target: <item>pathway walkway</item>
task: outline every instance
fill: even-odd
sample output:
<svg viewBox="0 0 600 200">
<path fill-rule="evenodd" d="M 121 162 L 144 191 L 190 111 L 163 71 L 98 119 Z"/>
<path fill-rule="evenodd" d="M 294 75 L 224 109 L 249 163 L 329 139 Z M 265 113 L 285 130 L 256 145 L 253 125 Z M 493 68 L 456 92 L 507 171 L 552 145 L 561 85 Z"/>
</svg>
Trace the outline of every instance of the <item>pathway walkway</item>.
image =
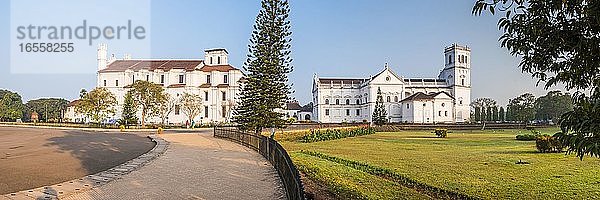
<svg viewBox="0 0 600 200">
<path fill-rule="evenodd" d="M 207 132 L 198 134 L 164 134 L 160 136 L 171 143 L 168 149 L 165 153 L 155 160 L 141 168 L 119 179 L 97 188 L 74 194 L 62 199 L 285 199 L 285 194 L 277 173 L 267 160 L 254 151 L 232 142 L 213 138 L 212 133 L 207 130 Z"/>
</svg>

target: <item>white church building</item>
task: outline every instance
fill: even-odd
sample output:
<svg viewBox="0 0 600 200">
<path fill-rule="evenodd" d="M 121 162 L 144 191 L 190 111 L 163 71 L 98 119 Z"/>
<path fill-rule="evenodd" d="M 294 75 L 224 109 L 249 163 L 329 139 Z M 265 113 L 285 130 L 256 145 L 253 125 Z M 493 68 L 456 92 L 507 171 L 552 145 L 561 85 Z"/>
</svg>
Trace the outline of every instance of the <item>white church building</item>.
<svg viewBox="0 0 600 200">
<path fill-rule="evenodd" d="M 381 90 L 387 115 L 388 121 L 398 123 L 457 123 L 469 121 L 470 115 L 471 82 L 470 77 L 470 55 L 471 51 L 469 47 L 452 44 L 451 46 L 444 48 L 444 66 L 437 78 L 407 78 L 400 76 L 390 69 L 386 64 L 384 70 L 375 75 L 368 78 L 333 78 L 314 76 L 312 92 L 313 96 L 313 120 L 325 123 L 358 122 L 371 122 L 377 96 L 377 90 Z"/>
<path fill-rule="evenodd" d="M 197 123 L 222 122 L 230 122 L 233 113 L 231 112 L 235 104 L 240 87 L 240 80 L 243 76 L 242 72 L 228 63 L 228 51 L 224 48 L 204 50 L 204 60 L 200 59 L 133 59 L 127 54 L 121 59 L 115 58 L 114 54 L 108 59 L 107 54 L 107 44 L 100 44 L 98 48 L 98 62 L 97 87 L 105 88 L 115 95 L 118 103 L 115 115 L 110 119 L 119 119 L 121 115 L 124 101 L 124 96 L 128 90 L 127 86 L 138 80 L 149 81 L 162 86 L 171 97 L 178 98 L 184 93 L 198 94 L 204 99 L 202 113 L 193 121 Z M 188 119 L 180 106 L 175 106 L 174 110 L 168 117 L 167 122 L 172 123 L 185 123 Z M 147 121 L 153 123 L 161 122 L 158 117 L 150 117 Z M 142 116 L 140 111 L 138 118 Z"/>
</svg>

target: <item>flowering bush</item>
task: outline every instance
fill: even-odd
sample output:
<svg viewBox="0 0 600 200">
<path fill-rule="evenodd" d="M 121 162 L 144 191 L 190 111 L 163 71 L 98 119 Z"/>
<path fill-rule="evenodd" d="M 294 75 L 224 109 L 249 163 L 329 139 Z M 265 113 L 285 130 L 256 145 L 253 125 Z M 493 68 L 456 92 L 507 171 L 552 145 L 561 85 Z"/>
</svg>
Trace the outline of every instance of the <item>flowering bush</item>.
<svg viewBox="0 0 600 200">
<path fill-rule="evenodd" d="M 359 127 L 357 128 L 336 129 L 314 130 L 310 130 L 310 133 L 303 136 L 298 140 L 301 142 L 308 143 L 322 141 L 339 139 L 349 137 L 353 137 L 371 134 L 375 133 L 374 129 L 370 127 Z"/>
</svg>

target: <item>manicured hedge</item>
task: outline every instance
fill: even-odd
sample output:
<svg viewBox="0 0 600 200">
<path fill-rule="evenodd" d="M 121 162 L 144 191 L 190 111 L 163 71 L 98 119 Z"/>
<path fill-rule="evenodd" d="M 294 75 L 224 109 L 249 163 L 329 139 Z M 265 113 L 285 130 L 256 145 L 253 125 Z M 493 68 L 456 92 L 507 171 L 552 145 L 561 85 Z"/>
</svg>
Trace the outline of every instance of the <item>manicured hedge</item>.
<svg viewBox="0 0 600 200">
<path fill-rule="evenodd" d="M 299 139 L 300 142 L 307 143 L 323 141 L 339 139 L 349 137 L 353 137 L 365 135 L 374 134 L 375 130 L 370 127 L 360 127 L 358 128 L 336 129 L 314 130 L 310 130 L 310 133 L 303 136 Z"/>
</svg>

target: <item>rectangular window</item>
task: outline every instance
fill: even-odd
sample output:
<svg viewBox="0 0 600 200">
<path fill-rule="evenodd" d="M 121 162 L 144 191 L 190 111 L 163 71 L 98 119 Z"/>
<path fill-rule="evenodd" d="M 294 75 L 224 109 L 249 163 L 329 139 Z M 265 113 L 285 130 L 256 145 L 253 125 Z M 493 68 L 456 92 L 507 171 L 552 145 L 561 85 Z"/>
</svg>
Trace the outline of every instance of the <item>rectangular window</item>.
<svg viewBox="0 0 600 200">
<path fill-rule="evenodd" d="M 105 80 L 103 80 L 103 84 L 106 88 L 107 85 L 107 81 Z"/>
<path fill-rule="evenodd" d="M 224 91 L 222 91 L 222 101 L 226 101 L 226 92 Z"/>
<path fill-rule="evenodd" d="M 441 111 L 438 111 L 438 116 L 441 116 Z"/>
<path fill-rule="evenodd" d="M 222 106 L 222 117 L 225 118 L 227 114 L 227 111 L 226 106 Z"/>
<path fill-rule="evenodd" d="M 360 109 L 356 109 L 356 115 L 359 116 L 360 116 Z"/>
<path fill-rule="evenodd" d="M 209 95 L 208 91 L 206 91 L 204 92 L 205 96 L 204 94 L 205 98 L 205 101 L 209 101 Z"/>
<path fill-rule="evenodd" d="M 184 75 L 179 75 L 179 83 L 184 83 Z"/>
<path fill-rule="evenodd" d="M 346 115 L 349 116 L 350 114 L 350 109 L 346 109 Z"/>
<path fill-rule="evenodd" d="M 446 116 L 448 116 L 448 111 L 445 111 L 444 114 Z"/>
<path fill-rule="evenodd" d="M 165 79 L 165 75 L 161 75 L 160 82 L 160 83 L 164 83 Z"/>
<path fill-rule="evenodd" d="M 205 106 L 204 109 L 204 113 L 205 113 L 204 117 L 207 118 L 208 118 L 209 114 L 208 113 L 209 109 L 208 106 Z"/>
<path fill-rule="evenodd" d="M 325 115 L 328 116 L 329 114 L 329 109 L 325 109 Z"/>
<path fill-rule="evenodd" d="M 115 84 L 118 88 L 119 84 L 119 81 L 117 80 L 116 79 Z"/>
<path fill-rule="evenodd" d="M 180 113 L 180 106 L 179 105 L 175 105 L 174 111 L 175 113 L 175 115 L 179 115 Z"/>
<path fill-rule="evenodd" d="M 224 83 L 227 84 L 228 82 L 228 75 L 224 75 L 223 77 L 224 79 Z"/>
<path fill-rule="evenodd" d="M 149 75 L 146 76 L 146 81 L 149 81 Z"/>
<path fill-rule="evenodd" d="M 210 84 L 211 82 L 211 75 L 207 75 L 206 78 L 206 82 Z"/>
</svg>

